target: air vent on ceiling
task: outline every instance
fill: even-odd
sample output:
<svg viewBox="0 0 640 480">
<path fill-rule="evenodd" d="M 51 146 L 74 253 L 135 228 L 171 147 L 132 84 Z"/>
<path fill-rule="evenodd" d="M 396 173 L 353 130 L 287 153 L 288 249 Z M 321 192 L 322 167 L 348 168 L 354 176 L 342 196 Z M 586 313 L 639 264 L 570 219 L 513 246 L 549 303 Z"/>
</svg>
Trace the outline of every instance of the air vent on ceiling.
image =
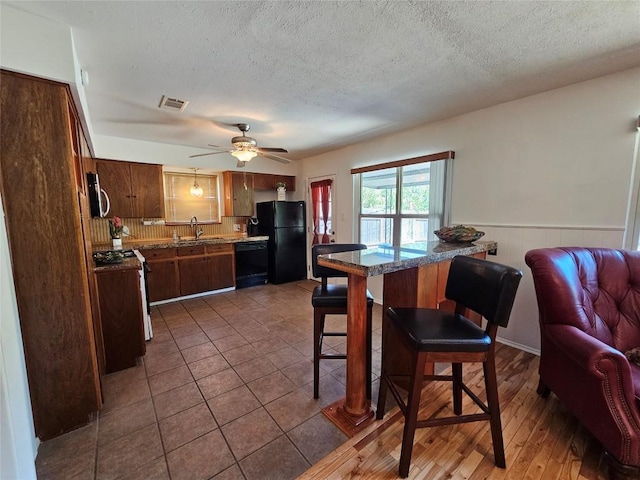
<svg viewBox="0 0 640 480">
<path fill-rule="evenodd" d="M 185 109 L 188 104 L 188 101 L 168 97 L 163 95 L 160 103 L 158 107 L 172 110 L 176 110 L 181 112 Z"/>
</svg>

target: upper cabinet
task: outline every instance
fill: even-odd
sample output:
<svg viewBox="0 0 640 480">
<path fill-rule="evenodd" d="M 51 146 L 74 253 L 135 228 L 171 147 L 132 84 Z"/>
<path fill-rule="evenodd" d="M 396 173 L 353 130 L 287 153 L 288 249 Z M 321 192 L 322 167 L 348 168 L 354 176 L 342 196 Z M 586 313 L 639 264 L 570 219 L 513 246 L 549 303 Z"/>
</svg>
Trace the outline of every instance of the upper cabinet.
<svg viewBox="0 0 640 480">
<path fill-rule="evenodd" d="M 223 175 L 224 204 L 225 216 L 252 216 L 254 213 L 254 187 L 253 183 L 254 179 L 254 174 L 243 172 L 239 172 L 225 171 Z"/>
<path fill-rule="evenodd" d="M 288 191 L 295 191 L 295 176 L 254 173 L 234 171 L 223 172 L 224 208 L 224 216 L 254 216 L 254 191 L 262 191 L 271 190 L 275 192 L 277 183 L 282 182 L 286 184 Z"/>
<path fill-rule="evenodd" d="M 109 198 L 110 208 L 109 215 L 115 215 L 128 218 L 144 217 L 159 218 L 164 217 L 164 203 L 162 173 L 161 165 L 125 162 L 100 159 L 96 161 L 96 168 L 99 176 L 101 188 L 106 192 Z"/>
<path fill-rule="evenodd" d="M 261 190 L 276 190 L 276 184 L 280 182 L 285 183 L 287 191 L 295 191 L 295 176 L 278 175 L 270 174 L 254 174 L 254 190 L 258 191 Z"/>
</svg>

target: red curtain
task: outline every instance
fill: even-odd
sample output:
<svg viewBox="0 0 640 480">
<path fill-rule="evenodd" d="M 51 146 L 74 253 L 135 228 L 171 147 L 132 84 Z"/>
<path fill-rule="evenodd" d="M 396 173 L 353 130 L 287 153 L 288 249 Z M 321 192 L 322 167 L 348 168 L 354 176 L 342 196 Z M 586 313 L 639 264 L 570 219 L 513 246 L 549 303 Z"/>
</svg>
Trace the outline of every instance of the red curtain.
<svg viewBox="0 0 640 480">
<path fill-rule="evenodd" d="M 312 182 L 311 185 L 312 212 L 313 218 L 313 236 L 312 245 L 319 244 L 318 233 L 319 220 L 318 211 L 318 203 L 320 195 L 320 188 L 314 187 L 314 183 L 318 182 Z"/>
<path fill-rule="evenodd" d="M 331 190 L 332 180 L 330 179 L 320 181 L 311 183 L 311 191 L 314 234 L 312 244 L 314 245 L 320 243 L 319 238 L 319 213 L 322 212 L 322 217 L 324 225 L 322 239 L 322 243 L 329 243 L 330 239 L 327 226 L 329 211 L 331 196 Z"/>
</svg>

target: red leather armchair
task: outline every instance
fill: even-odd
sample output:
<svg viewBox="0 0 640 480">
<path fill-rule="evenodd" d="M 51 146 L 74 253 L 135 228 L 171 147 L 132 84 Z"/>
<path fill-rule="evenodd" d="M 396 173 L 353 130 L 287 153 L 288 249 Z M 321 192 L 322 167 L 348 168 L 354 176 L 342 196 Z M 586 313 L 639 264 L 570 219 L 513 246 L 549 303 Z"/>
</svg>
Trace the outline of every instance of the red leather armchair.
<svg viewBox="0 0 640 480">
<path fill-rule="evenodd" d="M 526 254 L 525 261 L 532 270 L 538 305 L 541 336 L 540 381 L 537 393 L 545 397 L 552 391 L 558 398 L 602 444 L 610 461 L 609 473 L 612 478 L 640 478 L 640 367 L 628 361 L 623 353 L 640 345 L 640 252 L 598 248 L 565 247 L 532 250 Z"/>
</svg>

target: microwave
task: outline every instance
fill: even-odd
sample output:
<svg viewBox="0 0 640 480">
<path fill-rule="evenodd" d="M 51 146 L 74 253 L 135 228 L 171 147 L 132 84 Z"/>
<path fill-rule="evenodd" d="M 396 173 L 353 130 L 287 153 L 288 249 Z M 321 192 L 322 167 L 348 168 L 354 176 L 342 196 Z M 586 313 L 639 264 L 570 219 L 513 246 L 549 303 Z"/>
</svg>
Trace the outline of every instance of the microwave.
<svg viewBox="0 0 640 480">
<path fill-rule="evenodd" d="M 88 188 L 88 194 L 91 217 L 104 217 L 108 215 L 110 208 L 110 202 L 107 193 L 100 187 L 99 178 L 97 173 L 87 172 Z"/>
</svg>

